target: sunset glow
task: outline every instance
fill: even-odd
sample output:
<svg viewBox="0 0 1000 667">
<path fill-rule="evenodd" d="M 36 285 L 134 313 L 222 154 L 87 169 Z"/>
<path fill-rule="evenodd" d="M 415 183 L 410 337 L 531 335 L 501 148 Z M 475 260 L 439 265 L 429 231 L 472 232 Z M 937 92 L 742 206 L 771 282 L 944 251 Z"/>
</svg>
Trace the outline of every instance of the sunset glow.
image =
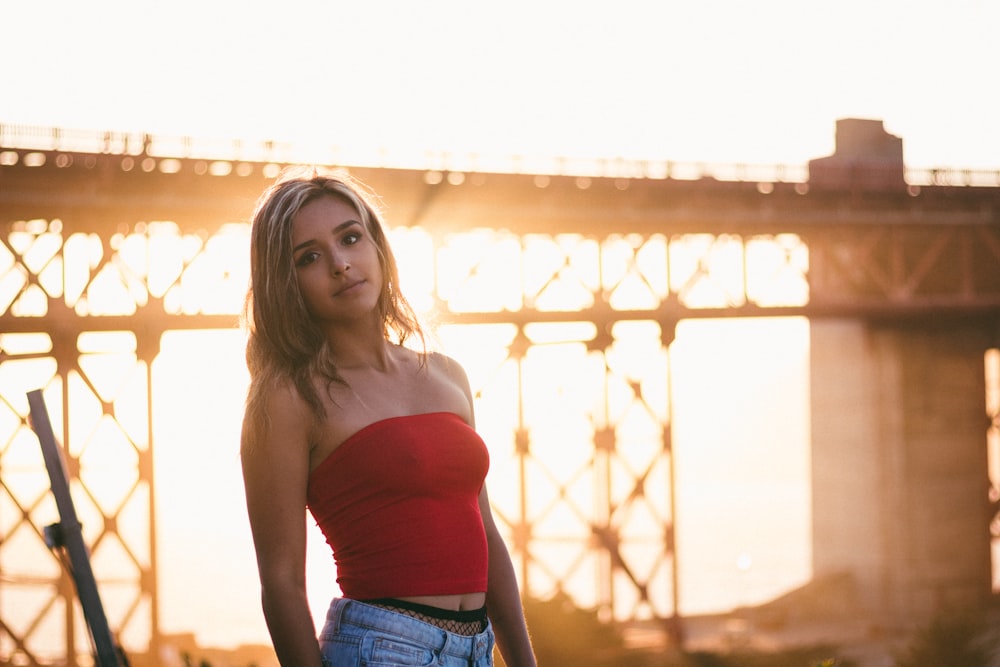
<svg viewBox="0 0 1000 667">
<path fill-rule="evenodd" d="M 279 7 L 227 1 L 159 5 L 112 0 L 84 4 L 61 0 L 4 7 L 5 47 L 13 64 L 0 70 L 0 132 L 31 126 L 154 136 L 166 159 L 134 157 L 129 169 L 172 171 L 204 145 L 249 161 L 266 145 L 269 159 L 416 169 L 450 187 L 492 170 L 527 173 L 540 188 L 557 175 L 571 176 L 582 191 L 598 176 L 627 179 L 741 178 L 763 193 L 774 181 L 804 181 L 808 160 L 832 154 L 837 118 L 876 118 L 904 142 L 907 167 L 955 167 L 970 183 L 997 185 L 1000 166 L 1000 100 L 993 82 L 1000 4 L 988 0 L 803 3 L 796 0 L 669 2 L 647 0 L 502 3 L 290 0 Z M 810 248 L 796 234 L 629 232 L 627 213 L 608 233 L 516 234 L 503 228 L 442 229 L 391 224 L 390 235 L 408 300 L 433 329 L 429 344 L 462 362 L 475 393 L 477 426 L 490 448 L 489 490 L 502 530 L 513 544 L 519 521 L 531 526 L 530 559 L 511 549 L 522 585 L 541 599 L 561 589 L 611 618 L 709 614 L 772 599 L 810 580 L 812 564 L 810 453 L 810 324 L 804 317 L 732 318 L 726 309 L 747 305 L 777 308 L 809 304 Z M 69 435 L 78 506 L 109 616 L 123 624 L 126 648 L 146 645 L 150 600 L 132 596 L 141 570 L 156 564 L 160 632 L 193 634 L 204 647 L 268 643 L 240 473 L 239 433 L 248 378 L 239 315 L 248 281 L 248 225 L 227 219 L 216 233 L 182 231 L 176 221 L 138 219 L 103 241 L 97 233 L 67 232 L 62 220 L 17 220 L 0 249 L 0 308 L 48 333 L 0 332 L 0 427 L 3 468 L 0 533 L 24 580 L 4 581 L 0 612 L 26 610 L 43 618 L 37 636 L 57 636 L 65 614 L 31 588 L 60 572 L 37 532 L 57 519 L 35 439 L 24 422 L 25 392 L 42 387 L 58 433 Z M 160 298 L 167 313 L 231 316 L 232 328 L 167 332 L 156 341 L 141 331 L 93 331 L 68 341 L 46 323 L 53 300 L 78 317 L 131 315 Z M 337 587 L 330 550 L 310 518 L 306 576 L 313 615 L 319 624 Z M 653 593 L 645 603 L 620 569 L 598 586 L 611 541 Z M 994 349 L 986 356 L 988 413 L 1000 412 L 1000 359 Z M 989 471 L 1000 480 L 1000 424 L 988 430 Z M 585 312 L 596 305 L 630 316 L 602 330 Z M 680 322 L 658 320 L 668 301 L 696 312 Z M 79 366 L 56 367 L 58 346 L 77 345 Z M 513 315 L 528 309 L 554 317 L 519 327 Z M 214 157 L 199 164 L 204 173 L 240 168 Z M 151 460 L 154 484 L 137 472 Z"/>
</svg>

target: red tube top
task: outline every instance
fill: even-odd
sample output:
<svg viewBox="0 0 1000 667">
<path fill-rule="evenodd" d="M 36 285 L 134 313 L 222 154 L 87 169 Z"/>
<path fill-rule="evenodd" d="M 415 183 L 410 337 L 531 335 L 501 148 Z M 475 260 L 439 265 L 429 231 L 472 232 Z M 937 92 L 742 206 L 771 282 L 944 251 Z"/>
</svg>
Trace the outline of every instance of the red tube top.
<svg viewBox="0 0 1000 667">
<path fill-rule="evenodd" d="M 460 594 L 486 591 L 488 560 L 486 538 L 477 500 L 489 466 L 488 450 L 478 433 L 454 413 L 439 412 L 390 418 L 370 424 L 348 438 L 311 472 L 307 492 L 307 505 L 333 551 L 337 569 L 337 581 L 344 596 L 356 599 Z"/>
</svg>

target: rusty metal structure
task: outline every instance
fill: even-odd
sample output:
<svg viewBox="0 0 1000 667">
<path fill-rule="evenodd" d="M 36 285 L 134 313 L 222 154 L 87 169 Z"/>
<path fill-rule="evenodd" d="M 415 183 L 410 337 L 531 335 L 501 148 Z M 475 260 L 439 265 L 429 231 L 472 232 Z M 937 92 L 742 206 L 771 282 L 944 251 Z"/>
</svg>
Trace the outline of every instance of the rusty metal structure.
<svg viewBox="0 0 1000 667">
<path fill-rule="evenodd" d="M 571 593 L 582 579 L 594 593 L 580 603 L 598 608 L 606 619 L 655 622 L 679 638 L 669 348 L 680 319 L 787 315 L 903 321 L 955 319 L 1000 323 L 1000 175 L 988 172 L 906 172 L 900 159 L 868 151 L 870 140 L 802 169 L 607 162 L 581 170 L 565 164 L 544 174 L 456 169 L 443 162 L 426 169 L 340 164 L 376 191 L 387 205 L 387 220 L 414 265 L 428 272 L 412 299 L 470 342 L 488 362 L 473 378 L 478 397 L 496 421 L 510 493 L 493 500 L 529 594 Z M 109 594 L 109 619 L 127 647 L 155 654 L 159 640 L 152 404 L 157 400 L 151 369 L 165 331 L 235 328 L 246 283 L 247 220 L 255 198 L 294 157 L 275 145 L 213 147 L 146 136 L 3 127 L 0 138 L 0 657 L 21 664 L 43 664 L 38 636 L 55 625 L 66 644 L 57 648 L 71 665 L 86 647 L 69 580 L 45 552 L 40 526 L 52 506 L 34 463 L 23 390 L 44 388 L 80 500 L 96 572 Z M 587 376 L 585 393 L 559 369 L 571 367 Z M 545 419 L 560 421 L 560 449 L 554 449 Z M 516 388 L 516 396 L 498 395 L 500 377 Z M 545 494 L 529 495 L 528 480 L 544 483 Z M 641 351 L 639 365 L 623 353 Z"/>
</svg>

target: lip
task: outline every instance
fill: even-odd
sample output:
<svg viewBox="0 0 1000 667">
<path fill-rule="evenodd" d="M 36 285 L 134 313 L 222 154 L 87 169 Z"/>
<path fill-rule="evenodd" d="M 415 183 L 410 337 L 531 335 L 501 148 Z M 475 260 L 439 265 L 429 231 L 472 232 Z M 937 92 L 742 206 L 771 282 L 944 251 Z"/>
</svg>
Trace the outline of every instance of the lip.
<svg viewBox="0 0 1000 667">
<path fill-rule="evenodd" d="M 352 290 L 358 286 L 364 283 L 364 280 L 357 280 L 346 284 L 333 294 L 335 297 L 340 296 Z"/>
</svg>

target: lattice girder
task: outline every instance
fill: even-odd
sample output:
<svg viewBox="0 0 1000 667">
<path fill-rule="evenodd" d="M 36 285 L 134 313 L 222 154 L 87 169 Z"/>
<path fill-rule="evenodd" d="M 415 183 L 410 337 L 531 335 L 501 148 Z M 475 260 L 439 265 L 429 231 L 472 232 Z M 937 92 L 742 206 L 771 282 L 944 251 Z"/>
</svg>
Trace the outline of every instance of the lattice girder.
<svg viewBox="0 0 1000 667">
<path fill-rule="evenodd" d="M 756 315 L 857 316 L 942 313 L 995 314 L 1000 306 L 1000 241 L 992 195 L 972 191 L 958 205 L 951 189 L 926 187 L 919 197 L 811 192 L 799 183 L 754 184 L 664 179 L 585 179 L 497 173 L 433 179 L 423 172 L 372 168 L 351 170 L 383 195 L 407 294 L 418 308 L 439 322 L 443 346 L 466 366 L 476 391 L 479 424 L 493 450 L 492 497 L 529 594 L 569 593 L 614 619 L 671 618 L 677 614 L 669 348 L 680 318 Z M 0 568 L 43 591 L 40 617 L 13 622 L 9 580 L 0 596 L 1 654 L 33 657 L 35 630 L 62 612 L 70 653 L 82 637 L 65 578 L 19 573 L 10 558 L 10 539 L 38 541 L 46 503 L 43 487 L 18 479 L 45 472 L 31 467 L 22 390 L 45 386 L 87 516 L 85 529 L 107 579 L 128 572 L 130 592 L 113 595 L 111 624 L 136 631 L 132 646 L 157 642 L 152 451 L 152 367 L 163 331 L 236 327 L 246 283 L 247 219 L 255 197 L 277 172 L 272 162 L 233 161 L 226 170 L 210 158 L 41 151 L 30 167 L 19 149 L 15 162 L 3 165 L 0 206 L 0 378 L 5 380 L 0 398 Z M 127 463 L 131 470 L 105 486 L 96 471 L 103 457 Z M 145 517 L 146 535 L 131 534 L 138 517 Z"/>
</svg>

